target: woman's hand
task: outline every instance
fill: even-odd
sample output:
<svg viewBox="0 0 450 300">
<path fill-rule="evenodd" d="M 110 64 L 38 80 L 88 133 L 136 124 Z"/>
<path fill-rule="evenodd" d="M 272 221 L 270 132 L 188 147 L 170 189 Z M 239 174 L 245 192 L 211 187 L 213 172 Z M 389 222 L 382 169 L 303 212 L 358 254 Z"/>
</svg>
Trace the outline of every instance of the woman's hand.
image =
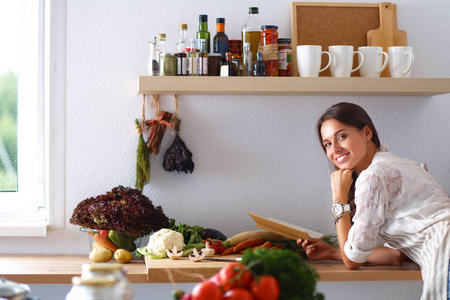
<svg viewBox="0 0 450 300">
<path fill-rule="evenodd" d="M 339 248 L 334 247 L 330 245 L 321 239 L 314 239 L 311 241 L 299 239 L 297 241 L 297 245 L 302 246 L 305 250 L 306 254 L 310 260 L 342 260 L 342 257 Z"/>
<path fill-rule="evenodd" d="M 347 196 L 353 182 L 352 174 L 354 170 L 348 169 L 339 169 L 331 174 L 331 186 L 333 197 L 333 202 L 340 202 L 347 203 Z"/>
</svg>

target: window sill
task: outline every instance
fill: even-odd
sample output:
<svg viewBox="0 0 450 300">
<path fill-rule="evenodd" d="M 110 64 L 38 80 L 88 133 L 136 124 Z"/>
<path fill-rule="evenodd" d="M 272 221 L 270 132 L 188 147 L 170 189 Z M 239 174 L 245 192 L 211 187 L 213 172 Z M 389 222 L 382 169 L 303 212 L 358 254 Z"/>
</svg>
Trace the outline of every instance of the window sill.
<svg viewBox="0 0 450 300">
<path fill-rule="evenodd" d="M 0 237 L 46 237 L 47 233 L 47 228 L 48 226 L 46 222 L 0 222 Z"/>
</svg>

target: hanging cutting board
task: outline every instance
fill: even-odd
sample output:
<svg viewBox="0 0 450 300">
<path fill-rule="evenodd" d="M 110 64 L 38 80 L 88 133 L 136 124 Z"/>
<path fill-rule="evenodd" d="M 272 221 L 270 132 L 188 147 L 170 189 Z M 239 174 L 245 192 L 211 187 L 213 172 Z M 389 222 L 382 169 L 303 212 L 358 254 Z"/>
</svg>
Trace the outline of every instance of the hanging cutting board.
<svg viewBox="0 0 450 300">
<path fill-rule="evenodd" d="M 379 3 L 380 28 L 368 31 L 367 36 L 367 42 L 368 46 L 381 46 L 385 52 L 388 52 L 388 48 L 392 46 L 407 46 L 407 34 L 405 31 L 397 29 L 397 5 L 393 3 L 387 2 Z M 390 77 L 389 68 L 387 68 L 381 73 L 381 77 Z"/>
</svg>

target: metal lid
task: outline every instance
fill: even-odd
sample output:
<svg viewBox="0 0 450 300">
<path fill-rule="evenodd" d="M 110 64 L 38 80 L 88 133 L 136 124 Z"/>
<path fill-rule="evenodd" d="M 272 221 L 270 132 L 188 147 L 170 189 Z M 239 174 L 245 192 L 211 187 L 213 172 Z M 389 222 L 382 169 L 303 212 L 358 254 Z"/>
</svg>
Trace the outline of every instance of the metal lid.
<svg viewBox="0 0 450 300">
<path fill-rule="evenodd" d="M 159 33 L 158 35 L 157 33 L 157 38 L 160 40 L 164 40 L 165 42 L 166 38 L 166 34 L 164 33 Z"/>
<path fill-rule="evenodd" d="M 187 24 L 179 24 L 179 29 L 186 30 L 187 30 Z"/>
<path fill-rule="evenodd" d="M 291 43 L 291 39 L 289 38 L 279 38 L 278 41 L 278 43 Z"/>
<path fill-rule="evenodd" d="M 222 57 L 222 54 L 220 53 L 208 53 L 208 56 L 211 57 L 211 56 L 214 57 Z"/>
<path fill-rule="evenodd" d="M 216 23 L 225 23 L 225 18 L 217 18 L 216 21 Z"/>
<path fill-rule="evenodd" d="M 249 14 L 258 14 L 259 12 L 259 11 L 258 7 L 249 7 Z"/>
<path fill-rule="evenodd" d="M 203 15 L 199 15 L 199 21 L 202 22 L 207 22 L 208 20 L 208 16 L 205 14 L 201 14 Z"/>
<path fill-rule="evenodd" d="M 278 26 L 274 25 L 264 25 L 260 28 L 263 29 L 278 29 Z"/>
<path fill-rule="evenodd" d="M 177 53 L 160 53 L 160 56 L 171 56 L 176 57 L 177 55 Z"/>
</svg>

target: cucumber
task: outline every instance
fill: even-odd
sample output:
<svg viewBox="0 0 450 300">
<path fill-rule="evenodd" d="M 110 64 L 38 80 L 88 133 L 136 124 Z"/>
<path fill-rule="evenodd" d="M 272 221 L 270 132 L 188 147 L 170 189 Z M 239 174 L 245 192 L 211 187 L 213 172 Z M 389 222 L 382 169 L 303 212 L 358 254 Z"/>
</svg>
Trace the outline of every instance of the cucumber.
<svg viewBox="0 0 450 300">
<path fill-rule="evenodd" d="M 134 242 L 125 235 L 123 234 L 118 233 L 113 230 L 110 230 L 108 236 L 114 244 L 116 244 L 119 248 L 124 249 L 130 252 L 134 252 L 136 250 L 136 246 Z"/>
</svg>

